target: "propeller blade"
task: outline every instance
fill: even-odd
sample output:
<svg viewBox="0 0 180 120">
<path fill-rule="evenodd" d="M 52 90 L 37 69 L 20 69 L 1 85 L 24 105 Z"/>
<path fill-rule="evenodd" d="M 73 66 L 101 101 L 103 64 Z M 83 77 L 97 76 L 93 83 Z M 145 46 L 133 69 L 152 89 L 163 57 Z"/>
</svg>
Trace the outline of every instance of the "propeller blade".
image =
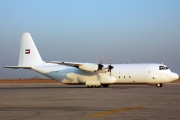
<svg viewBox="0 0 180 120">
<path fill-rule="evenodd" d="M 96 61 L 98 65 L 99 63 L 99 61 L 97 57 Z"/>
<path fill-rule="evenodd" d="M 111 61 L 112 57 L 110 56 L 109 55 L 109 59 L 110 65 L 108 66 L 108 70 L 110 73 L 110 77 L 111 75 L 111 71 L 114 67 L 111 65 Z"/>
<path fill-rule="evenodd" d="M 134 58 L 132 58 L 132 62 L 134 63 Z"/>
<path fill-rule="evenodd" d="M 104 59 L 103 55 L 101 58 L 101 65 Z"/>
<path fill-rule="evenodd" d="M 109 60 L 111 66 L 111 61 L 112 57 L 110 56 L 109 55 Z"/>
<path fill-rule="evenodd" d="M 100 63 L 98 58 L 97 57 L 96 61 L 98 65 L 98 69 L 96 70 L 102 70 L 102 69 L 104 66 L 102 64 L 104 57 L 103 59 L 103 55 L 101 58 L 101 62 Z"/>
</svg>

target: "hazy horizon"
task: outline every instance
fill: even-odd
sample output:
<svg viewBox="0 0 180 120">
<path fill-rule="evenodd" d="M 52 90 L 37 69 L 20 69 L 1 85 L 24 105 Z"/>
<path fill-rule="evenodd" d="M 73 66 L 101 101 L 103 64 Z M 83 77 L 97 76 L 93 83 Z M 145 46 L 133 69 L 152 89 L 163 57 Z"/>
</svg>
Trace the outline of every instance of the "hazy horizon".
<svg viewBox="0 0 180 120">
<path fill-rule="evenodd" d="M 104 63 L 109 63 L 108 56 L 112 56 L 112 63 L 120 64 L 129 59 L 130 63 L 133 57 L 136 63 L 162 63 L 168 66 L 172 71 L 178 73 L 180 76 L 180 63 L 179 65 L 180 58 L 179 54 L 180 48 L 180 4 L 180 0 L 110 0 L 92 0 L 88 1 L 78 0 L 74 1 L 70 0 L 58 0 L 46 1 L 40 0 L 34 1 L 26 0 L 28 1 L 18 0 L 14 1 L 8 0 L 0 0 L 0 34 L 1 32 L 0 39 L 1 43 L 0 52 L 1 59 L 0 66 L 0 79 L 21 78 L 30 78 L 35 76 L 44 77 L 38 73 L 29 70 L 19 69 L 18 70 L 1 68 L 7 65 L 18 65 L 20 42 L 22 33 L 26 32 L 30 33 L 38 49 L 41 56 L 44 61 L 54 61 L 89 62 L 95 63 L 97 57 L 104 56 Z"/>
</svg>

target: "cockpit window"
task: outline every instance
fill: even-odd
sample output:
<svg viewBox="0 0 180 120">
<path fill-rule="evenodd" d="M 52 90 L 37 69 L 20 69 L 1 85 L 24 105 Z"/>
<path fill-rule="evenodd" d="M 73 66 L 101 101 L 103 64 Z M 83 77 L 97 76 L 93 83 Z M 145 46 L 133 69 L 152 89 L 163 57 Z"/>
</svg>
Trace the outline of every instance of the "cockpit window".
<svg viewBox="0 0 180 120">
<path fill-rule="evenodd" d="M 169 68 L 164 66 L 159 66 L 159 70 L 167 70 Z"/>
</svg>

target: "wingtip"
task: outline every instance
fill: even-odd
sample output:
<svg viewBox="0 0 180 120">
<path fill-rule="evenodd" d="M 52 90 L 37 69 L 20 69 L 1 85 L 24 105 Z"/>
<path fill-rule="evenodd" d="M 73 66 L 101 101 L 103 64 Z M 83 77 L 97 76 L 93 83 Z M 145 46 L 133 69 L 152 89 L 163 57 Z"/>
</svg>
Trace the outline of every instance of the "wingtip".
<svg viewBox="0 0 180 120">
<path fill-rule="evenodd" d="M 7 65 L 2 68 L 7 68 L 9 66 Z"/>
</svg>

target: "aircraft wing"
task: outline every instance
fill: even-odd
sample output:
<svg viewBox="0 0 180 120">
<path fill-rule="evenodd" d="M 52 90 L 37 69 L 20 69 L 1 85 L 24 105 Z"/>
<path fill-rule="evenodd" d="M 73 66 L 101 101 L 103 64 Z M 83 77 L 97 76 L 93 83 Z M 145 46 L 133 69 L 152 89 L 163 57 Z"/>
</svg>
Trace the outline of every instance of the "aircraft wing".
<svg viewBox="0 0 180 120">
<path fill-rule="evenodd" d="M 56 61 L 50 61 L 52 62 L 48 62 L 46 63 L 50 63 L 62 65 L 73 67 L 77 67 L 81 65 L 83 65 L 83 63 L 74 62 L 70 62 Z"/>
<path fill-rule="evenodd" d="M 62 65 L 73 67 L 76 67 L 82 70 L 93 72 L 93 71 L 97 71 L 98 69 L 98 65 L 93 63 L 85 63 L 71 62 L 65 62 L 57 61 L 53 61 L 51 62 L 47 62 L 50 63 Z"/>
</svg>

